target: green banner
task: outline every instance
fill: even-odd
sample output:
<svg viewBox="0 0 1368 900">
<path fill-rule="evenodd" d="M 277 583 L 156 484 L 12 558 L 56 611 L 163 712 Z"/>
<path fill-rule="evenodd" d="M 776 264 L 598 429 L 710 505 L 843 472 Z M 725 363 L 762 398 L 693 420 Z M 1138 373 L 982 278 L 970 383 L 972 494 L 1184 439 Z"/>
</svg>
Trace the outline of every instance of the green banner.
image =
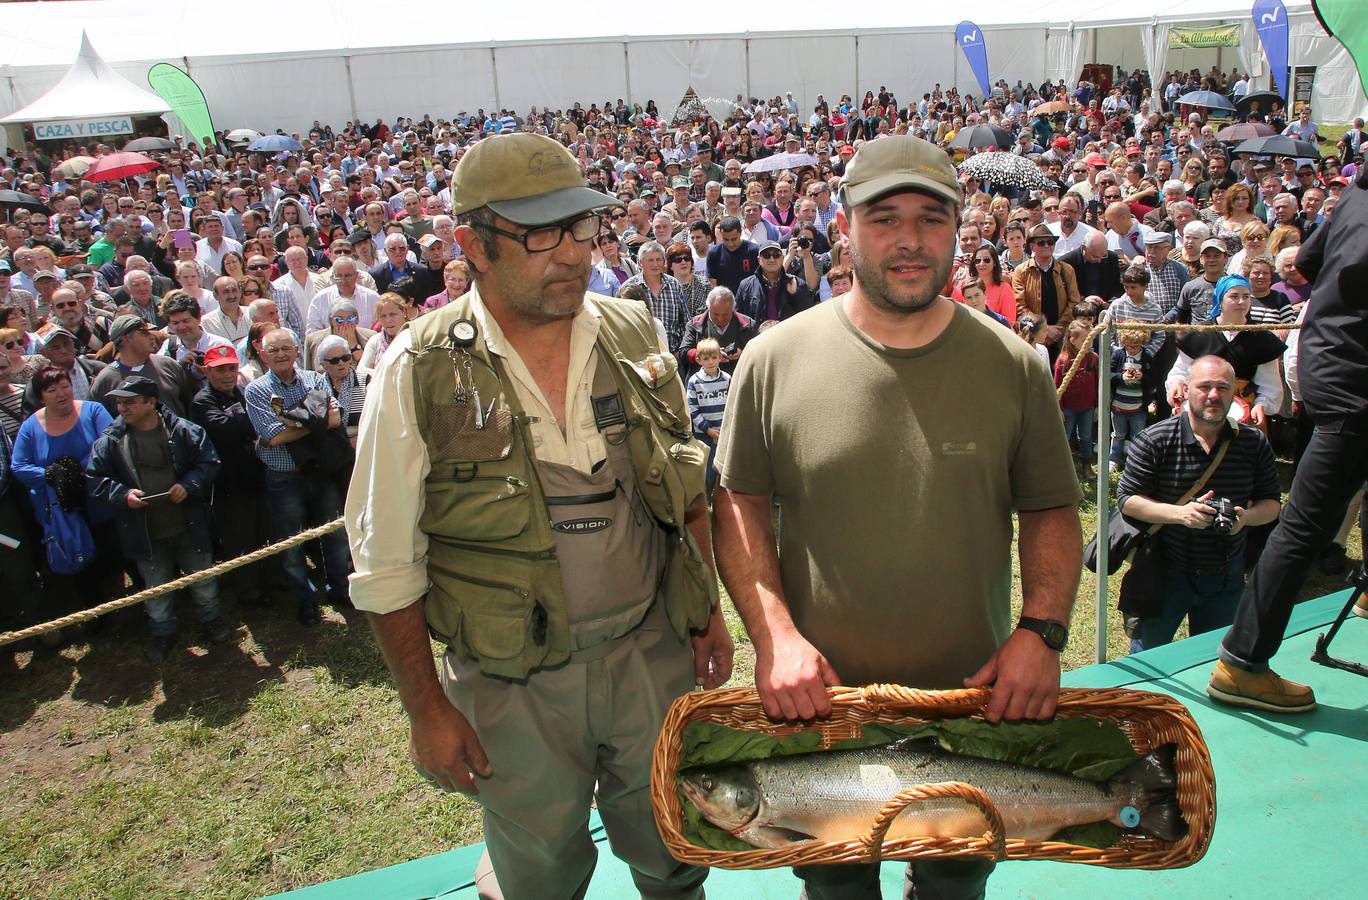
<svg viewBox="0 0 1368 900">
<path fill-rule="evenodd" d="M 158 63 L 149 70 L 147 78 L 151 87 L 171 107 L 171 111 L 180 119 L 186 131 L 186 140 L 203 146 L 206 138 L 212 146 L 214 130 L 207 102 L 201 89 L 189 74 L 177 67 L 168 63 Z"/>
<path fill-rule="evenodd" d="M 1172 26 L 1169 31 L 1168 44 L 1169 49 L 1195 49 L 1201 48 L 1238 47 L 1241 42 L 1241 26 L 1237 24 L 1203 27 Z"/>
<path fill-rule="evenodd" d="M 1363 15 L 1363 9 L 1358 0 L 1313 0 L 1313 9 L 1324 30 L 1344 46 L 1355 63 L 1364 90 L 1368 93 L 1368 17 Z"/>
</svg>

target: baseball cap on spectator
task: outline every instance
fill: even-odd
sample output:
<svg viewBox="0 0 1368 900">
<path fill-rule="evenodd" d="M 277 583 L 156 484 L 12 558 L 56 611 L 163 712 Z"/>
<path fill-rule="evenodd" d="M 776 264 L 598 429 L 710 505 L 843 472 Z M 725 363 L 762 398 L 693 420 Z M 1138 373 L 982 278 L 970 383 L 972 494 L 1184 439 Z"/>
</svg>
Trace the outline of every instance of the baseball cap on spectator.
<svg viewBox="0 0 1368 900">
<path fill-rule="evenodd" d="M 844 144 L 839 148 L 838 153 L 843 157 L 849 159 L 855 152 L 854 148 L 849 144 Z"/>
<path fill-rule="evenodd" d="M 1053 139 L 1051 146 L 1056 149 L 1065 150 L 1069 148 L 1069 141 L 1067 137 L 1059 136 Z"/>
<path fill-rule="evenodd" d="M 217 345 L 204 352 L 203 359 L 204 368 L 231 364 L 235 365 L 239 364 L 239 358 L 234 348 L 229 345 Z"/>
<path fill-rule="evenodd" d="M 115 318 L 109 329 L 109 337 L 110 341 L 117 344 L 123 338 L 135 332 L 145 330 L 147 326 L 143 319 L 135 315 L 125 314 Z"/>
<path fill-rule="evenodd" d="M 1093 167 L 1106 167 L 1107 163 L 1105 158 L 1100 153 L 1092 152 L 1087 155 L 1084 159 L 1085 166 Z"/>
<path fill-rule="evenodd" d="M 766 240 L 759 243 L 757 250 L 758 253 L 762 253 L 767 250 L 776 249 L 782 249 L 777 241 L 770 240 Z"/>
<path fill-rule="evenodd" d="M 76 339 L 74 334 L 70 331 L 62 327 L 48 326 L 40 331 L 39 339 L 41 347 L 46 347 L 59 338 L 63 337 L 70 338 L 74 343 Z"/>
<path fill-rule="evenodd" d="M 931 194 L 958 208 L 962 195 L 955 168 L 944 151 L 925 140 L 907 135 L 893 135 L 865 143 L 848 164 L 842 182 L 842 201 L 848 207 L 861 206 L 898 189 L 909 189 Z"/>
<path fill-rule="evenodd" d="M 69 268 L 68 273 L 72 278 L 91 277 L 96 276 L 96 268 L 88 264 L 79 264 Z"/>
<path fill-rule="evenodd" d="M 1128 157 L 1134 157 L 1139 156 L 1143 153 L 1140 147 L 1132 145 L 1127 147 L 1124 154 Z"/>
<path fill-rule="evenodd" d="M 677 177 L 672 180 L 671 185 L 672 189 L 690 188 L 690 183 L 687 178 Z"/>
<path fill-rule="evenodd" d="M 515 224 L 532 226 L 552 224 L 606 206 L 619 206 L 622 202 L 586 187 L 577 161 L 564 146 L 548 136 L 524 132 L 479 141 L 458 163 L 452 186 L 452 214 L 463 214 L 483 206 Z"/>
<path fill-rule="evenodd" d="M 418 243 L 422 248 L 426 248 L 436 243 L 443 243 L 442 238 L 436 234 L 430 233 L 419 238 Z"/>
<path fill-rule="evenodd" d="M 373 237 L 367 229 L 363 228 L 349 234 L 346 239 L 351 245 L 355 246 L 360 244 L 365 241 L 369 240 Z"/>
<path fill-rule="evenodd" d="M 126 378 L 114 389 L 107 393 L 108 397 L 123 399 L 138 397 L 159 398 L 157 383 L 143 376 L 132 375 Z"/>
<path fill-rule="evenodd" d="M 0 271 L 9 274 L 13 273 L 13 268 L 10 262 L 6 260 L 0 260 Z"/>
<path fill-rule="evenodd" d="M 1155 229 L 1146 234 L 1143 243 L 1146 245 L 1172 245 L 1174 240 L 1173 235 L 1167 232 Z"/>
<path fill-rule="evenodd" d="M 1347 187 L 1350 183 L 1348 179 L 1342 176 L 1337 176 L 1328 180 L 1327 186 L 1334 186 Z"/>
<path fill-rule="evenodd" d="M 33 281 L 36 282 L 45 278 L 50 278 L 54 280 L 58 280 L 55 272 L 48 270 L 41 270 L 34 274 Z"/>
<path fill-rule="evenodd" d="M 1199 254 L 1208 250 L 1217 250 L 1224 254 L 1228 254 L 1228 246 L 1224 240 L 1217 238 L 1209 238 L 1200 245 Z"/>
<path fill-rule="evenodd" d="M 742 192 L 742 188 L 733 186 L 731 187 L 724 187 L 721 193 L 723 197 L 732 196 L 741 196 Z"/>
</svg>

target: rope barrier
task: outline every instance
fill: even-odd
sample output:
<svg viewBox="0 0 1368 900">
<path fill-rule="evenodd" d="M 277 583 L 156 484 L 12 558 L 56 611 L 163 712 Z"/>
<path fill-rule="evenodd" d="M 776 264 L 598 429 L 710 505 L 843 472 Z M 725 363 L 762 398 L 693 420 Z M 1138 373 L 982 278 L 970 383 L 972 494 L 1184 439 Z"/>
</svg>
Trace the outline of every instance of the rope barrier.
<svg viewBox="0 0 1368 900">
<path fill-rule="evenodd" d="M 1287 331 L 1298 330 L 1303 326 L 1299 323 L 1264 323 L 1240 325 L 1193 325 L 1132 322 L 1114 323 L 1105 318 L 1090 330 L 1085 339 L 1085 344 L 1090 346 L 1096 336 L 1110 329 L 1123 330 L 1187 332 L 1221 331 L 1226 332 L 1253 331 Z M 1057 397 L 1062 398 L 1073 377 L 1087 354 L 1080 354 L 1074 358 L 1070 367 L 1057 390 Z"/>
<path fill-rule="evenodd" d="M 340 517 L 331 522 L 300 532 L 284 540 L 258 549 L 244 555 L 125 597 L 121 598 L 53 620 L 16 631 L 0 633 L 0 647 L 94 619 L 114 611 L 185 588 L 259 561 L 317 538 L 343 527 L 344 519 Z"/>
</svg>

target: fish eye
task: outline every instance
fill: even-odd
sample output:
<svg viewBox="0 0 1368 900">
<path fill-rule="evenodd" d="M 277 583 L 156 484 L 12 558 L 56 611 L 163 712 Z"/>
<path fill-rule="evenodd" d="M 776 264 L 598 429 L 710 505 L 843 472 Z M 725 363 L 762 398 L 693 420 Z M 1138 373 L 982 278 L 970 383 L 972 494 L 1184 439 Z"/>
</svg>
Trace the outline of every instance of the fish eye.
<svg viewBox="0 0 1368 900">
<path fill-rule="evenodd" d="M 705 775 L 700 778 L 700 785 L 705 791 L 710 792 L 715 789 L 716 783 L 713 777 L 709 775 Z"/>
</svg>

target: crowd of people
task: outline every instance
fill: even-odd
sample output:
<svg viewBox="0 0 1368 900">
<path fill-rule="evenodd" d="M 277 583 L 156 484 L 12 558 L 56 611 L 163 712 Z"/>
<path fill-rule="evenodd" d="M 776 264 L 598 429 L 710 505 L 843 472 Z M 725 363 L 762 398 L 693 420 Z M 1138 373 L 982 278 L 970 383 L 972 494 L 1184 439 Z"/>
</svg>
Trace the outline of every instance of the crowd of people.
<svg viewBox="0 0 1368 900">
<path fill-rule="evenodd" d="M 1084 357 L 1059 404 L 1081 479 L 1092 477 L 1097 415 L 1111 419 L 1111 469 L 1127 473 L 1145 431 L 1185 406 L 1202 356 L 1218 355 L 1233 365 L 1236 416 L 1277 437 L 1281 419 L 1310 434 L 1297 394 L 1295 333 L 1121 331 L 1103 345 L 1087 336 L 1100 315 L 1119 323 L 1293 323 L 1303 316 L 1312 285 L 1296 266 L 1297 248 L 1326 223 L 1363 162 L 1363 123 L 1358 120 L 1324 159 L 1258 158 L 1233 153 L 1203 110 L 1174 106 L 1188 88 L 1248 94 L 1248 76 L 1174 72 L 1156 98 L 1144 73 L 1119 73 L 1112 84 L 996 84 L 987 98 L 936 87 L 907 102 L 885 88 L 800 109 L 793 96 L 742 99 L 720 120 L 696 102 L 662 114 L 655 104 L 610 103 L 347 124 L 339 130 L 315 121 L 294 152 L 253 153 L 219 135 L 157 154 L 160 169 L 127 181 L 89 182 L 61 165 L 71 157 L 112 153 L 112 144 L 31 145 L 5 159 L 0 182 L 31 200 L 7 205 L 0 231 L 0 529 L 10 625 L 30 624 L 210 565 L 341 515 L 370 376 L 405 326 L 466 294 L 472 275 L 455 235 L 458 224 L 493 225 L 452 213 L 453 170 L 472 145 L 510 131 L 550 134 L 576 157 L 587 186 L 622 203 L 588 217 L 572 236 L 592 244 L 589 291 L 644 302 L 686 383 L 696 437 L 715 449 L 727 407 L 729 378 L 751 341 L 772 326 L 851 291 L 855 261 L 842 231 L 842 177 L 858 149 L 889 134 L 917 135 L 956 154 L 955 136 L 980 124 L 1002 130 L 1002 150 L 1033 162 L 1047 187 L 1026 190 L 964 176 L 955 261 L 944 292 L 1029 342 L 1058 379 Z M 318 622 L 321 603 L 347 603 L 347 539 L 337 533 L 224 577 L 226 593 L 242 604 L 268 604 L 274 590 L 289 589 L 302 624 Z M 232 620 L 212 579 L 190 591 L 205 641 L 229 640 Z M 175 603 L 164 598 L 148 604 L 152 658 L 162 660 L 174 647 Z M 1319 137 L 1309 106 L 1288 123 L 1277 106 L 1239 116 L 1310 141 Z M 1099 353 L 1111 356 L 1112 407 L 1096 409 Z M 1211 552 L 1252 565 L 1258 550 L 1233 549 L 1240 532 Z M 1169 640 L 1172 629 L 1137 627 L 1136 649 Z M 1328 571 L 1344 565 L 1344 533 L 1323 562 Z M 784 168 L 765 164 L 779 153 L 806 155 Z"/>
</svg>

